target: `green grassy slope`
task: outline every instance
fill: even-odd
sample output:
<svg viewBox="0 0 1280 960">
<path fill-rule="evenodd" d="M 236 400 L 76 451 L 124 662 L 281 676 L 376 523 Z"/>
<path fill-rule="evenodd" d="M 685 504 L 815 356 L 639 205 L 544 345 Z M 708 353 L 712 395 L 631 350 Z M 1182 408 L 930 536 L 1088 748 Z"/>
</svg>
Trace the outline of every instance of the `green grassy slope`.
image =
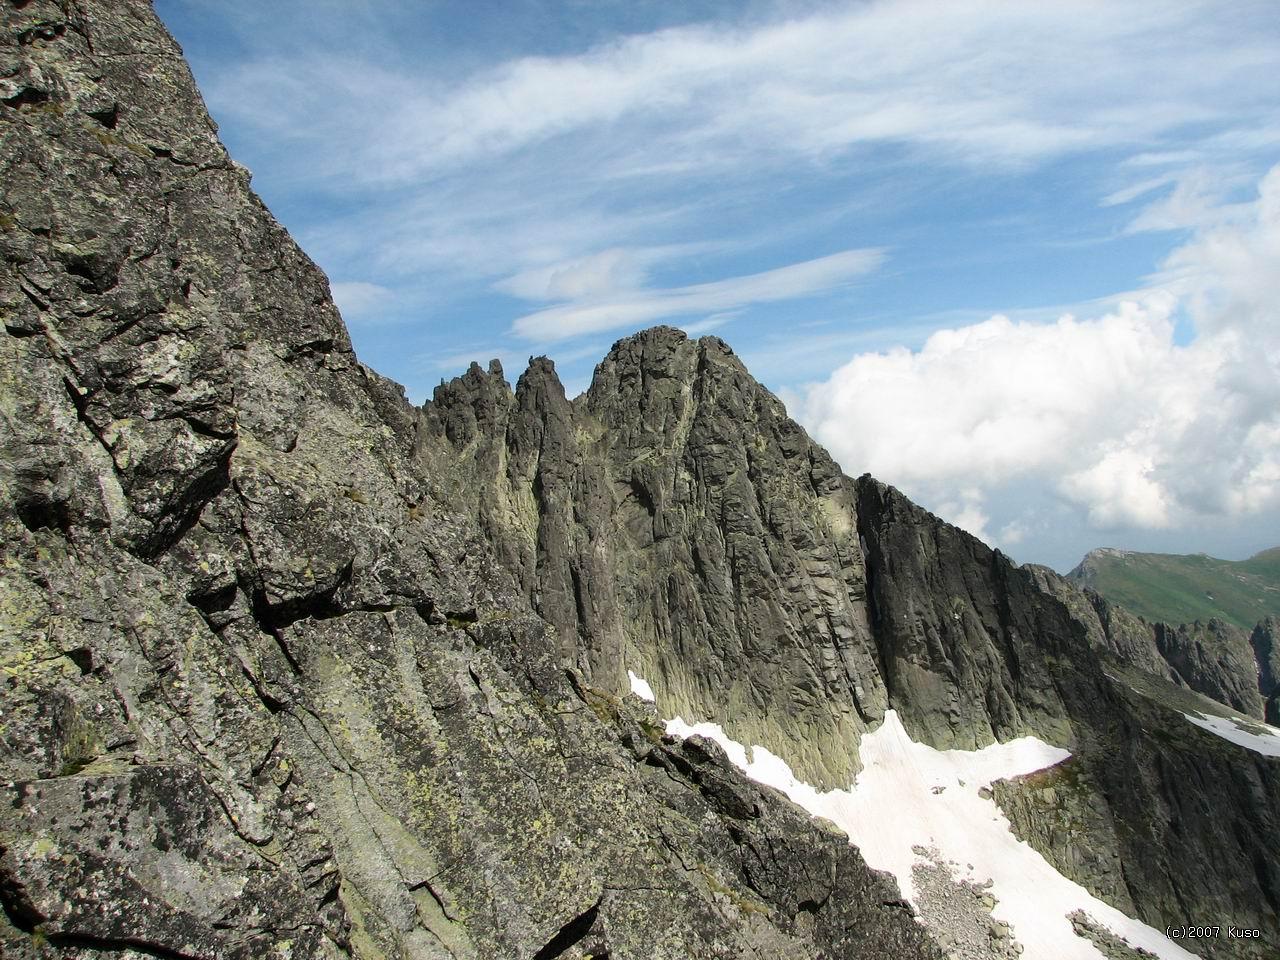
<svg viewBox="0 0 1280 960">
<path fill-rule="evenodd" d="M 1273 587 L 1280 582 L 1280 546 L 1263 551 L 1239 565 L 1251 574 L 1267 579 Z"/>
<path fill-rule="evenodd" d="M 1245 561 L 1226 561 L 1202 555 L 1177 555 L 1131 552 L 1106 549 L 1092 551 L 1068 576 L 1146 619 L 1178 624 L 1217 617 L 1250 631 L 1265 616 L 1280 616 L 1280 547 L 1264 551 Z"/>
</svg>

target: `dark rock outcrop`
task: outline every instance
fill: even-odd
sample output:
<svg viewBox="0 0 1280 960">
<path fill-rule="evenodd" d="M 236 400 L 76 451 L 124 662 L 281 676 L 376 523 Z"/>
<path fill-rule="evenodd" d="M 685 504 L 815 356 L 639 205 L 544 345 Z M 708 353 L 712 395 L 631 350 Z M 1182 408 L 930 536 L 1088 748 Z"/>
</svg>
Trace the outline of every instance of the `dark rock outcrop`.
<svg viewBox="0 0 1280 960">
<path fill-rule="evenodd" d="M 1118 633 L 1131 619 L 1102 605 L 1103 618 L 1085 596 L 1058 585 L 1046 592 L 1044 571 L 1019 566 L 910 503 L 896 491 L 865 476 L 858 481 L 859 526 L 863 533 L 873 628 L 881 647 L 891 701 L 921 736 L 945 747 L 989 724 L 992 735 L 1003 739 L 1029 732 L 1072 750 L 1071 761 L 1019 784 L 998 785 L 998 795 L 1015 828 L 1062 872 L 1113 904 L 1161 928 L 1187 906 L 1269 931 L 1266 947 L 1208 939 L 1196 945 L 1207 957 L 1266 956 L 1280 930 L 1280 866 L 1266 837 L 1280 825 L 1280 764 L 1193 727 L 1182 714 L 1206 709 L 1207 702 L 1142 667 L 1153 660 L 1137 631 L 1127 638 Z"/>
<path fill-rule="evenodd" d="M 859 529 L 865 546 L 873 624 L 894 706 L 917 737 L 937 746 L 970 749 L 1026 734 L 1036 734 L 1053 743 L 1073 744 L 1074 738 L 1053 666 L 1056 658 L 1082 659 L 1092 656 L 1084 631 L 1063 606 L 1046 598 L 1032 575 L 961 530 L 938 520 L 890 488 L 865 475 L 857 481 Z"/>
<path fill-rule="evenodd" d="M 1258 690 L 1264 701 L 1265 720 L 1271 725 L 1280 725 L 1280 620 L 1270 617 L 1260 622 L 1251 633 L 1250 642 L 1257 666 Z"/>
<path fill-rule="evenodd" d="M 1156 643 L 1161 654 L 1188 687 L 1244 713 L 1261 718 L 1263 714 L 1263 700 L 1259 693 L 1259 672 L 1248 636 L 1233 626 L 1216 618 L 1205 623 L 1197 622 L 1172 628 L 1164 624 L 1155 624 Z"/>
<path fill-rule="evenodd" d="M 1116 661 L 1106 665 L 1115 682 L 1090 687 L 1072 684 L 1067 698 L 1073 710 L 1088 720 L 1077 725 L 1078 745 L 1073 758 L 1062 766 L 995 787 L 997 798 L 1017 831 L 1061 871 L 1104 899 L 1154 925 L 1184 909 L 1203 911 L 1267 931 L 1261 944 L 1210 938 L 1183 945 L 1205 957 L 1264 958 L 1274 953 L 1277 936 L 1277 863 L 1268 853 L 1267 834 L 1280 826 L 1280 785 L 1274 760 L 1246 751 L 1187 723 L 1180 711 L 1204 710 L 1208 701 L 1188 691 L 1170 696 L 1170 687 Z"/>
<path fill-rule="evenodd" d="M 898 892 L 851 848 L 773 793 L 746 782 L 708 748 L 662 741 L 651 719 L 587 684 L 556 655 L 574 646 L 531 613 L 512 576 L 522 564 L 493 550 L 413 457 L 415 415 L 397 387 L 358 364 L 321 274 L 270 217 L 219 143 L 178 49 L 142 0 L 0 2 L 0 313 L 0 535 L 5 543 L 0 595 L 0 784 L 0 953 L 7 957 L 604 957 L 937 957 L 923 931 L 895 904 Z"/>
<path fill-rule="evenodd" d="M 1040 587 L 1066 605 L 1073 618 L 1084 626 L 1092 646 L 1109 651 L 1123 661 L 1145 672 L 1181 686 L 1187 685 L 1161 653 L 1153 626 L 1123 607 L 1111 602 L 1087 587 L 1083 588 L 1046 567 L 1035 565 L 1026 565 Z"/>
<path fill-rule="evenodd" d="M 1280 661 L 1273 652 L 1274 617 L 1259 624 L 1250 637 L 1231 624 L 1218 619 L 1173 626 L 1161 622 L 1149 623 L 1090 589 L 1081 587 L 1046 568 L 1034 567 L 1040 587 L 1060 599 L 1089 630 L 1091 641 L 1141 670 L 1203 694 L 1220 703 L 1254 717 L 1264 717 L 1266 702 L 1274 690 L 1276 669 Z"/>
</svg>

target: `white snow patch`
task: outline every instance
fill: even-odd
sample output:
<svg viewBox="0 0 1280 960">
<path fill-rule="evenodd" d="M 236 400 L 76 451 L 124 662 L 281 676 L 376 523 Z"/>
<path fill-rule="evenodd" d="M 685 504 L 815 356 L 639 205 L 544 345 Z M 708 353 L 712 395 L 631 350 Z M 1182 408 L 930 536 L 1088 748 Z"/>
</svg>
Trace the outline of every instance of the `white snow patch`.
<svg viewBox="0 0 1280 960">
<path fill-rule="evenodd" d="M 729 738 L 717 723 L 688 723 L 678 716 L 667 722 L 666 732 L 684 737 L 697 734 L 717 742 L 751 779 L 779 789 L 809 813 L 828 819 L 845 831 L 871 867 L 893 872 L 905 896 L 913 900 L 912 866 L 925 860 L 912 852 L 913 846 L 936 848 L 958 878 L 980 883 L 991 880 L 991 893 L 999 900 L 992 917 L 1006 921 L 1025 949 L 1024 960 L 1101 960 L 1103 954 L 1073 931 L 1068 915 L 1079 908 L 1133 946 L 1146 949 L 1164 960 L 1189 960 L 1195 956 L 1146 925 L 1128 917 L 1057 872 L 1038 852 L 1012 834 L 1009 822 L 993 800 L 980 797 L 978 791 L 996 780 L 1026 774 L 1065 761 L 1071 754 L 1030 736 L 974 751 L 940 750 L 910 740 L 896 712 L 889 710 L 881 727 L 863 736 L 859 752 L 864 767 L 851 789 L 822 792 L 795 777 L 787 763 L 761 746 L 748 748 Z"/>
<path fill-rule="evenodd" d="M 655 702 L 655 695 L 650 685 L 645 679 L 641 678 L 630 670 L 627 670 L 631 692 L 642 699 L 651 702 Z"/>
<path fill-rule="evenodd" d="M 1255 721 L 1249 721 L 1247 729 L 1229 718 L 1197 713 L 1197 715 L 1183 714 L 1186 719 L 1197 726 L 1209 731 L 1224 739 L 1253 751 L 1269 757 L 1280 757 L 1280 729 Z M 1252 732 L 1254 728 L 1263 730 L 1263 733 Z"/>
</svg>

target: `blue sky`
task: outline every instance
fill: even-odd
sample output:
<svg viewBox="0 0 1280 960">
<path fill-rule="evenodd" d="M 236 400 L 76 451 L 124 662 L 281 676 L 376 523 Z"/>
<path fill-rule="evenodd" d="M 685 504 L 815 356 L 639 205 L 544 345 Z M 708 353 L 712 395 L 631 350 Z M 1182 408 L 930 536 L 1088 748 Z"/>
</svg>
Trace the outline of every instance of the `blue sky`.
<svg viewBox="0 0 1280 960">
<path fill-rule="evenodd" d="M 1103 545 L 1242 556 L 1280 541 L 1280 172 L 1280 28 L 1280 10 L 1272 0 L 1221 2 L 817 2 L 679 3 L 602 0 L 395 3 L 388 0 L 157 0 L 156 9 L 182 44 L 230 151 L 254 172 L 254 188 L 329 276 L 361 357 L 423 401 L 437 382 L 496 355 L 513 381 L 531 355 L 551 355 L 572 396 L 614 340 L 659 321 L 722 336 L 851 475 L 870 471 L 1018 558 L 1069 568 L 1087 548 Z"/>
</svg>

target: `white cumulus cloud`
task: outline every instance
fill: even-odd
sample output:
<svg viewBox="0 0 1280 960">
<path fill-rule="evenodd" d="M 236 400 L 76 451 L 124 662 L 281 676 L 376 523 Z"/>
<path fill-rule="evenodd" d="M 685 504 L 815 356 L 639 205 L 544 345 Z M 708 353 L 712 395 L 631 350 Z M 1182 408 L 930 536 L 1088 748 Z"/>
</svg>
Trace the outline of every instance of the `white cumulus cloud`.
<svg viewBox="0 0 1280 960">
<path fill-rule="evenodd" d="M 1208 516 L 1237 517 L 1280 507 L 1280 176 L 1280 166 L 1263 178 L 1256 201 L 1225 216 L 1207 212 L 1207 225 L 1168 258 L 1160 287 L 1101 316 L 1083 319 L 1065 315 L 1053 323 L 1016 322 L 1000 315 L 976 324 L 936 332 L 918 349 L 859 354 L 802 396 L 800 417 L 849 471 L 868 470 L 935 504 L 944 515 L 985 535 L 988 494 L 1010 481 L 1033 480 L 1082 510 L 1094 528 L 1163 528 Z M 1196 337 L 1182 344 L 1174 334 L 1180 311 L 1194 320 Z"/>
</svg>

